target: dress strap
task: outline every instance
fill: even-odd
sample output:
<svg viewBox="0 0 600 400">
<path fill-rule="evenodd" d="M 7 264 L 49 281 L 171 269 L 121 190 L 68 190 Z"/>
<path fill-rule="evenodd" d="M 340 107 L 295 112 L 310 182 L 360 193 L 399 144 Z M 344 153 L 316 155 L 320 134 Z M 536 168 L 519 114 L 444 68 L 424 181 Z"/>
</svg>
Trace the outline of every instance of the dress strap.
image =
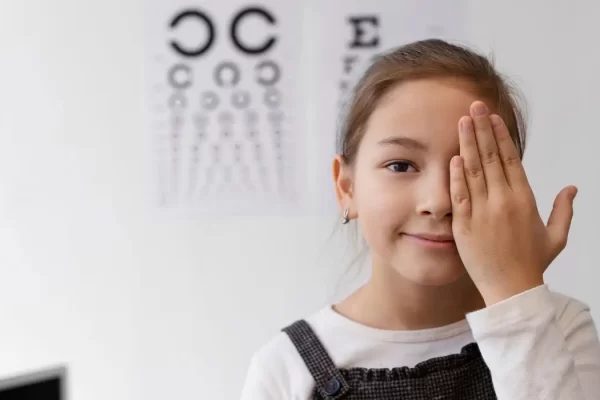
<svg viewBox="0 0 600 400">
<path fill-rule="evenodd" d="M 341 399 L 350 391 L 350 387 L 337 368 L 329 355 L 315 333 L 310 326 L 305 320 L 299 320 L 285 328 L 283 330 L 289 337 L 299 353 L 316 383 L 316 389 L 322 395 L 324 399 L 336 400 Z"/>
</svg>

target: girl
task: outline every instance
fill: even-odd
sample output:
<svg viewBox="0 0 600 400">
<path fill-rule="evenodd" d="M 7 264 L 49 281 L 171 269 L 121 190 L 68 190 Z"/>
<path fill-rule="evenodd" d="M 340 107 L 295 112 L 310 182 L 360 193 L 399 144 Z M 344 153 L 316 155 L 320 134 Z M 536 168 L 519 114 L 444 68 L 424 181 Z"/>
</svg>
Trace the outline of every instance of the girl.
<svg viewBox="0 0 600 400">
<path fill-rule="evenodd" d="M 600 341 L 587 305 L 549 290 L 543 279 L 544 271 L 566 245 L 576 188 L 571 186 L 559 192 L 547 224 L 543 223 L 521 162 L 525 145 L 524 124 L 512 92 L 487 59 L 467 49 L 436 39 L 410 43 L 378 58 L 358 83 L 341 136 L 339 152 L 333 163 L 335 190 L 345 224 L 357 219 L 372 256 L 372 276 L 368 283 L 345 299 L 287 327 L 253 356 L 242 395 L 243 400 L 339 399 L 352 400 L 408 399 L 600 400 Z"/>
</svg>

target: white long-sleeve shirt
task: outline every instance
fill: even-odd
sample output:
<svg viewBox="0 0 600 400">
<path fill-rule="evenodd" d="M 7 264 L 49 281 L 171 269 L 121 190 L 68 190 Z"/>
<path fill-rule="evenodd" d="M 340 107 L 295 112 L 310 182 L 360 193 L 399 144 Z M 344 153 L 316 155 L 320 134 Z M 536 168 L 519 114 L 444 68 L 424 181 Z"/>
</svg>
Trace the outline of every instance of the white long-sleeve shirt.
<svg viewBox="0 0 600 400">
<path fill-rule="evenodd" d="M 600 343 L 597 330 L 587 305 L 575 299 L 550 291 L 545 284 L 489 307 L 467 314 L 464 320 L 446 326 L 424 330 L 402 331 L 381 330 L 365 326 L 344 317 L 328 306 L 306 318 L 338 368 L 392 368 L 406 366 L 412 367 L 425 360 L 458 352 L 468 343 L 477 342 L 482 355 L 490 370 L 498 400 L 600 400 Z M 314 385 L 314 381 L 298 352 L 286 334 L 281 332 L 255 353 L 251 360 L 242 394 L 242 400 L 308 400 Z"/>
</svg>

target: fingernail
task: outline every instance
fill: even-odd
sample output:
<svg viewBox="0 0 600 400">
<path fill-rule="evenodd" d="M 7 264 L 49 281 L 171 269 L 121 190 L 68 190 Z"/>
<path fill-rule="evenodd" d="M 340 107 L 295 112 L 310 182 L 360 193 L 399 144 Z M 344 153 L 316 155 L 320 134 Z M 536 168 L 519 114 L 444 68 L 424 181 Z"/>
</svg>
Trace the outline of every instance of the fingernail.
<svg viewBox="0 0 600 400">
<path fill-rule="evenodd" d="M 502 122 L 501 117 L 495 114 L 490 116 L 490 121 L 493 128 L 501 128 L 502 126 Z"/>
<path fill-rule="evenodd" d="M 478 101 L 476 102 L 475 102 L 472 109 L 473 109 L 473 111 L 474 115 L 478 116 L 482 116 L 486 114 L 487 112 L 487 108 L 483 102 Z"/>
<path fill-rule="evenodd" d="M 466 117 L 464 118 L 462 118 L 460 122 L 461 130 L 464 132 L 469 132 L 471 128 L 471 122 L 470 118 Z"/>
<path fill-rule="evenodd" d="M 575 186 L 572 194 L 572 197 L 574 200 L 577 195 L 578 193 L 578 188 L 576 187 Z"/>
</svg>

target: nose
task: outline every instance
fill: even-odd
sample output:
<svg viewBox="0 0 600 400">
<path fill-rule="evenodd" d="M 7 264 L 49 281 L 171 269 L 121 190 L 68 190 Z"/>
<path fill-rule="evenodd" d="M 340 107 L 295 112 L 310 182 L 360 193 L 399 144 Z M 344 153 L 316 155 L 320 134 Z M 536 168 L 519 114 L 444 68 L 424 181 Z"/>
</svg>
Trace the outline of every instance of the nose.
<svg viewBox="0 0 600 400">
<path fill-rule="evenodd" d="M 418 190 L 417 213 L 421 215 L 430 216 L 437 220 L 451 217 L 452 213 L 452 208 L 449 184 L 449 172 L 447 171 L 438 171 L 422 176 Z"/>
</svg>

